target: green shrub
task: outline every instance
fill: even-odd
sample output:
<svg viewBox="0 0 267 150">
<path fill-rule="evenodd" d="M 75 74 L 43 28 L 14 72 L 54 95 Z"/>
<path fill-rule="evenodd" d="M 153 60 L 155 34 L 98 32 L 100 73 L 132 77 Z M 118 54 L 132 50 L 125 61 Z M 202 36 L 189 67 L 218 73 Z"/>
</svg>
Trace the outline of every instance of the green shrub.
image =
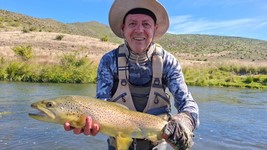
<svg viewBox="0 0 267 150">
<path fill-rule="evenodd" d="M 55 39 L 56 40 L 62 40 L 64 37 L 64 35 L 57 35 Z"/>
<path fill-rule="evenodd" d="M 29 33 L 30 32 L 28 28 L 24 27 L 23 26 L 22 33 Z"/>
<path fill-rule="evenodd" d="M 267 86 L 267 76 L 264 80 L 263 78 L 263 82 L 262 80 L 263 85 Z"/>
<path fill-rule="evenodd" d="M 70 66 L 66 68 L 67 67 L 62 67 L 61 65 L 51 66 L 45 67 L 42 71 L 40 76 L 42 76 L 40 78 L 42 82 L 62 83 L 96 83 L 96 69 L 97 67 L 90 65 L 92 64 L 86 63 L 88 64 L 78 67 Z"/>
<path fill-rule="evenodd" d="M 0 62 L 0 64 L 4 64 L 6 62 L 4 57 L 1 57 Z"/>
<path fill-rule="evenodd" d="M 6 71 L 6 68 L 0 65 L 0 80 L 6 80 L 8 75 Z"/>
<path fill-rule="evenodd" d="M 85 58 L 77 58 L 76 55 L 71 54 L 67 54 L 65 55 L 61 58 L 61 62 L 62 66 L 67 67 L 71 66 L 78 67 L 79 67 L 86 64 L 87 62 L 88 64 L 88 59 L 84 57 Z"/>
<path fill-rule="evenodd" d="M 263 74 L 267 75 L 267 67 L 260 67 L 259 66 L 258 71 L 259 74 Z"/>
<path fill-rule="evenodd" d="M 29 31 L 37 31 L 37 27 L 33 26 L 32 25 L 29 29 Z"/>
<path fill-rule="evenodd" d="M 108 36 L 106 35 L 100 39 L 102 42 L 106 42 L 109 41 Z"/>
<path fill-rule="evenodd" d="M 6 71 L 5 79 L 9 80 L 10 81 L 15 81 L 32 82 L 38 82 L 40 81 L 38 71 L 35 70 L 40 69 L 40 67 L 32 64 L 29 64 L 21 62 L 11 62 L 7 67 L 5 71 Z"/>
<path fill-rule="evenodd" d="M 23 45 L 19 45 L 21 46 L 17 46 L 11 49 L 18 55 L 21 56 L 24 60 L 28 60 L 33 57 L 32 46 L 30 45 L 25 45 L 27 46 Z"/>
<path fill-rule="evenodd" d="M 10 26 L 17 27 L 19 26 L 19 23 L 18 22 L 14 22 L 14 21 L 10 23 Z"/>
<path fill-rule="evenodd" d="M 254 78 L 251 76 L 249 76 L 245 78 L 244 83 L 249 84 L 253 82 Z"/>
<path fill-rule="evenodd" d="M 63 73 L 64 69 L 58 66 L 49 66 L 45 68 L 44 68 L 41 73 L 41 81 L 44 82 L 60 83 L 62 83 L 66 82 L 66 74 Z"/>
<path fill-rule="evenodd" d="M 21 81 L 22 78 L 24 73 L 21 71 L 22 64 L 17 62 L 13 62 L 7 67 L 6 71 L 8 75 L 7 78 L 9 81 Z"/>
</svg>

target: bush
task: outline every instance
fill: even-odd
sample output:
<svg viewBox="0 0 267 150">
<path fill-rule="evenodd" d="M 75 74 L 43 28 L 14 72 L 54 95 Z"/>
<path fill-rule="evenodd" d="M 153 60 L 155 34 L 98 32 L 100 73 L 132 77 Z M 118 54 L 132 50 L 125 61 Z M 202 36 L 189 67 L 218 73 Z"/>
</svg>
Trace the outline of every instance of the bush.
<svg viewBox="0 0 267 150">
<path fill-rule="evenodd" d="M 27 46 L 23 45 L 20 46 L 18 46 L 11 49 L 18 55 L 21 56 L 24 60 L 28 60 L 33 57 L 32 46 L 28 45 Z"/>
<path fill-rule="evenodd" d="M 109 40 L 107 35 L 105 35 L 105 36 L 101 38 L 102 43 L 103 42 L 107 42 Z"/>
<path fill-rule="evenodd" d="M 8 75 L 6 71 L 6 68 L 5 68 L 1 66 L 0 67 L 0 80 L 6 80 L 6 79 Z"/>
<path fill-rule="evenodd" d="M 11 63 L 6 69 L 7 75 L 8 73 L 7 79 L 10 81 L 21 81 L 22 78 L 24 73 L 21 71 L 22 64 L 21 64 L 17 62 L 13 62 L 15 63 Z"/>
<path fill-rule="evenodd" d="M 32 27 L 29 28 L 29 31 L 37 31 L 37 27 L 32 26 Z"/>
<path fill-rule="evenodd" d="M 262 82 L 264 86 L 265 84 L 267 87 L 267 76 L 265 79 L 264 78 Z"/>
<path fill-rule="evenodd" d="M 9 23 L 11 25 L 9 26 L 18 27 L 19 25 L 19 23 L 14 21 Z"/>
<path fill-rule="evenodd" d="M 28 29 L 25 27 L 23 27 L 22 32 L 25 33 L 29 33 L 30 32 L 29 29 Z"/>
<path fill-rule="evenodd" d="M 96 70 L 98 68 L 88 63 L 87 64 L 79 67 L 70 66 L 66 68 L 59 65 L 53 66 L 49 66 L 44 68 L 41 73 L 40 77 L 42 82 L 64 83 L 96 83 Z"/>
<path fill-rule="evenodd" d="M 55 39 L 56 40 L 62 40 L 64 37 L 64 35 L 57 35 Z"/>
<path fill-rule="evenodd" d="M 74 55 L 70 54 L 69 55 L 65 55 L 61 58 L 61 62 L 62 66 L 67 67 L 71 66 L 78 67 L 79 67 L 86 64 L 87 62 L 88 64 L 88 60 L 85 58 L 78 58 Z"/>
<path fill-rule="evenodd" d="M 1 57 L 0 62 L 0 64 L 4 64 L 5 62 L 5 58 L 3 57 Z"/>
<path fill-rule="evenodd" d="M 245 78 L 244 83 L 249 84 L 253 82 L 254 78 L 251 76 L 249 76 Z"/>
</svg>

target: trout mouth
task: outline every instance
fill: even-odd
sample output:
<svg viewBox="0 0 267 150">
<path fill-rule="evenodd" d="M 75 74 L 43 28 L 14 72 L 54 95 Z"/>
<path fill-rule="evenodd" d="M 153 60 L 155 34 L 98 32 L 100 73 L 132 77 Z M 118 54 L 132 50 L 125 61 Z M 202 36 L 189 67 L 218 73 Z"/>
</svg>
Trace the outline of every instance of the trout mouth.
<svg viewBox="0 0 267 150">
<path fill-rule="evenodd" d="M 50 119 L 55 119 L 55 114 L 51 111 L 48 109 L 38 105 L 37 103 L 35 103 L 31 104 L 31 106 L 32 108 L 37 110 L 37 111 L 33 113 L 29 113 L 28 115 L 34 119 L 42 121 L 46 121 L 49 122 L 52 120 Z"/>
</svg>

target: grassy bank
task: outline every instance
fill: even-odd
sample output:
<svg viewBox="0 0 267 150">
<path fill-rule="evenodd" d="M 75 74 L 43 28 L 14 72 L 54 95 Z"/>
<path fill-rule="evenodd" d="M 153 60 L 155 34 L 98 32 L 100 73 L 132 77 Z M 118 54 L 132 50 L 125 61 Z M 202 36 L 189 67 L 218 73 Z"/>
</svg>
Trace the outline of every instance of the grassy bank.
<svg viewBox="0 0 267 150">
<path fill-rule="evenodd" d="M 0 67 L 0 80 L 9 81 L 35 82 L 40 82 L 63 83 L 95 83 L 96 79 L 96 75 L 97 67 L 94 63 L 90 62 L 85 58 L 78 59 L 72 55 L 65 55 L 61 60 L 61 64 L 52 64 L 48 65 L 40 64 L 34 64 L 27 62 L 23 61 L 1 62 Z"/>
<path fill-rule="evenodd" d="M 97 64 L 90 62 L 85 58 L 77 59 L 75 56 L 69 55 L 62 57 L 60 64 L 48 65 L 42 65 L 32 64 L 28 62 L 19 61 L 5 62 L 2 59 L 0 66 L 0 80 L 9 81 L 38 82 L 66 83 L 95 83 L 97 74 Z M 267 67 L 259 66 L 229 65 L 216 65 L 206 64 L 208 65 L 188 66 L 184 66 L 183 71 L 188 85 L 199 86 L 210 86 L 229 87 L 252 88 L 263 89 L 267 89 Z"/>
<path fill-rule="evenodd" d="M 200 86 L 209 86 L 230 87 L 251 88 L 263 89 L 267 89 L 267 67 L 261 66 L 249 66 L 237 64 L 233 65 L 234 64 L 228 65 L 219 65 L 205 64 L 207 65 L 197 66 L 198 67 L 186 66 L 184 68 L 184 72 L 187 84 L 189 85 Z"/>
</svg>

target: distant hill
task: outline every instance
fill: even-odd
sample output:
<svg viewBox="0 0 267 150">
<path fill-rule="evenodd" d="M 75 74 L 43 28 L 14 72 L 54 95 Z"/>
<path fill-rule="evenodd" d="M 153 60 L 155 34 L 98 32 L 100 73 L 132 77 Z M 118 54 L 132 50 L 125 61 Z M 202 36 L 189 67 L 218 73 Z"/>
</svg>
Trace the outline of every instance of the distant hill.
<svg viewBox="0 0 267 150">
<path fill-rule="evenodd" d="M 66 24 L 56 21 L 52 19 L 41 19 L 35 18 L 17 13 L 12 12 L 3 10 L 0 10 L 0 30 L 3 31 L 17 30 L 21 30 L 24 28 L 26 28 L 33 31 L 39 31 L 56 32 L 71 33 L 71 27 L 70 27 Z"/>
<path fill-rule="evenodd" d="M 165 48 L 174 53 L 181 54 L 188 54 L 182 56 L 187 57 L 190 59 L 199 59 L 203 60 L 208 59 L 235 59 L 240 60 L 263 61 L 267 61 L 267 41 L 253 39 L 236 37 L 224 36 L 200 35 L 196 34 L 192 35 L 186 34 L 188 35 L 181 35 L 167 34 L 158 42 Z"/>
<path fill-rule="evenodd" d="M 222 60 L 229 59 L 252 61 L 267 61 L 267 41 L 252 39 L 236 37 L 218 36 L 209 35 L 189 34 L 182 35 L 170 34 L 165 34 L 161 39 L 157 41 L 158 43 L 178 57 L 189 60 L 204 61 Z M 87 36 L 99 39 L 106 36 L 110 42 L 116 43 L 120 43 L 123 41 L 116 37 L 112 32 L 109 27 L 103 24 L 96 22 L 84 22 L 65 24 L 52 19 L 41 19 L 28 16 L 4 10 L 0 10 L 0 32 L 6 31 L 25 30 L 41 32 L 48 32 L 65 33 L 74 35 L 78 35 Z"/>
<path fill-rule="evenodd" d="M 97 23 L 99 22 L 87 22 L 79 23 L 81 22 L 66 24 L 62 23 L 52 19 L 41 19 L 28 16 L 21 14 L 8 11 L 4 10 L 0 10 L 0 31 L 5 31 L 20 30 L 27 29 L 33 31 L 37 31 L 65 33 L 70 34 L 87 36 L 97 38 L 99 39 L 105 36 L 108 36 L 110 41 L 113 42 L 121 42 L 122 40 L 118 38 L 114 35 L 109 27 L 103 24 Z"/>
<path fill-rule="evenodd" d="M 71 26 L 73 30 L 74 29 L 72 33 L 75 34 L 86 36 L 88 36 L 100 39 L 101 38 L 105 36 L 109 37 L 109 39 L 111 42 L 120 43 L 122 42 L 122 40 L 113 34 L 113 33 L 109 27 L 103 24 L 96 22 L 87 22 L 81 23 L 83 22 L 79 22 L 77 23 L 72 23 L 67 25 Z"/>
</svg>

